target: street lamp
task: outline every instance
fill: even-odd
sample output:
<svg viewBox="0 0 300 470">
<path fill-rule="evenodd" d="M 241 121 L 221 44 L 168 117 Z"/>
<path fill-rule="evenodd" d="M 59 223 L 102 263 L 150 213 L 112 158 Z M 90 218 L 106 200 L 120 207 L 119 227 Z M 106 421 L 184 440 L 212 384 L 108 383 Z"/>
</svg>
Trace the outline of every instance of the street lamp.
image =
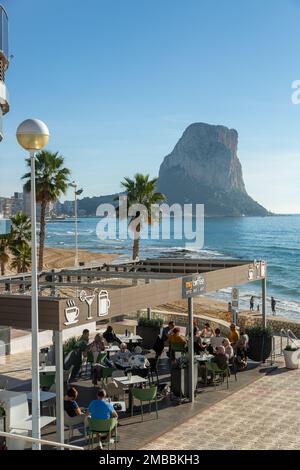
<svg viewBox="0 0 300 470">
<path fill-rule="evenodd" d="M 81 189 L 77 190 L 77 183 L 74 181 L 68 185 L 73 188 L 74 188 L 74 207 L 75 227 L 75 265 L 77 268 L 78 264 L 78 215 L 77 200 L 77 196 L 78 196 L 83 193 L 83 189 Z"/>
<path fill-rule="evenodd" d="M 49 131 L 47 127 L 42 121 L 35 119 L 27 119 L 18 126 L 16 134 L 19 145 L 29 152 L 31 164 L 31 233 L 32 247 L 31 260 L 32 264 L 31 275 L 31 279 L 32 291 L 31 296 L 32 348 L 32 437 L 40 440 L 40 392 L 39 369 L 39 345 L 38 336 L 39 332 L 38 313 L 38 294 L 37 271 L 37 253 L 36 230 L 36 195 L 35 172 L 35 155 L 36 151 L 40 150 L 48 143 L 49 137 Z M 34 443 L 32 448 L 39 451 L 41 447 L 39 443 Z"/>
</svg>

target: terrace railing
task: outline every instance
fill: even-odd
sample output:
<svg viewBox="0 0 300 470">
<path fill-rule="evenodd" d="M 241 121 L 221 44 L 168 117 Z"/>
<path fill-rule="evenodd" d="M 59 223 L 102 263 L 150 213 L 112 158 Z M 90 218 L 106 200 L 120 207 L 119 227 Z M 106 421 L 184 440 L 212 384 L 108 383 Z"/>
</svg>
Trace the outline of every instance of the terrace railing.
<svg viewBox="0 0 300 470">
<path fill-rule="evenodd" d="M 9 439 L 23 440 L 26 442 L 34 443 L 38 443 L 42 445 L 46 445 L 62 449 L 77 450 L 84 450 L 84 447 L 77 446 L 73 445 L 50 441 L 43 439 L 38 439 L 27 436 L 25 436 L 18 434 L 11 433 L 0 431 L 0 436 Z"/>
</svg>

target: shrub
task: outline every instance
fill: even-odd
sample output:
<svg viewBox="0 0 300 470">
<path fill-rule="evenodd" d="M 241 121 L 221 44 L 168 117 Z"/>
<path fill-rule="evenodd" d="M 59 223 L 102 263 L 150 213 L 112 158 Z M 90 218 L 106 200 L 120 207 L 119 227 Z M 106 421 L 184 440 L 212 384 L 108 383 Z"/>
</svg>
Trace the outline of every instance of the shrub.
<svg viewBox="0 0 300 470">
<path fill-rule="evenodd" d="M 74 336 L 75 337 L 70 337 L 69 339 L 64 342 L 63 346 L 63 350 L 64 354 L 67 354 L 76 349 L 77 349 L 78 345 L 79 338 Z"/>
<path fill-rule="evenodd" d="M 149 319 L 145 317 L 140 317 L 138 320 L 138 326 L 145 327 L 155 328 L 159 328 L 162 327 L 163 323 L 163 319 L 159 318 L 155 318 Z"/>
<path fill-rule="evenodd" d="M 299 347 L 291 345 L 288 344 L 284 349 L 284 350 L 289 351 L 296 351 L 300 349 Z"/>
<path fill-rule="evenodd" d="M 268 325 L 265 329 L 263 326 L 259 325 L 254 325 L 256 326 L 253 326 L 246 328 L 246 333 L 249 337 L 249 339 L 252 338 L 262 336 L 271 337 L 273 336 L 273 332 L 271 328 Z"/>
</svg>

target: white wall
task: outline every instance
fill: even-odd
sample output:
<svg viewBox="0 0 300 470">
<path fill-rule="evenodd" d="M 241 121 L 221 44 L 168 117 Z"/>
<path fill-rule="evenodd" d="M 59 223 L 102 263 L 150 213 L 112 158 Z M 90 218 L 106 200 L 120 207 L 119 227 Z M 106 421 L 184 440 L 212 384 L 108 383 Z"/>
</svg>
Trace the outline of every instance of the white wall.
<svg viewBox="0 0 300 470">
<path fill-rule="evenodd" d="M 31 334 L 26 334 L 26 335 L 12 339 L 11 342 L 10 353 L 13 354 L 31 350 Z M 75 327 L 70 328 L 63 331 L 63 341 L 64 341 L 73 336 L 81 336 L 83 329 L 87 328 L 92 333 L 96 331 L 96 322 L 92 322 L 86 324 Z M 52 344 L 53 331 L 49 330 L 39 332 L 39 344 L 40 348 L 48 346 Z"/>
</svg>

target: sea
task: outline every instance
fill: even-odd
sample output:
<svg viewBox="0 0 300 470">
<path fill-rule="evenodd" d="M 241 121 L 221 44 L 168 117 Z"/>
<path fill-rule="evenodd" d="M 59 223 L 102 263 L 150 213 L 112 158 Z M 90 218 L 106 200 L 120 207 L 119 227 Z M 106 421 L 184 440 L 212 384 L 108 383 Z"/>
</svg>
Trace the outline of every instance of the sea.
<svg viewBox="0 0 300 470">
<path fill-rule="evenodd" d="M 300 215 L 285 215 L 265 217 L 248 217 L 204 218 L 204 241 L 192 243 L 184 239 L 180 240 L 172 238 L 172 229 L 170 239 L 157 240 L 149 239 L 140 241 L 140 258 L 163 257 L 209 258 L 216 259 L 220 258 L 262 260 L 266 260 L 268 268 L 267 297 L 267 309 L 271 312 L 270 300 L 272 295 L 277 301 L 277 314 L 300 322 Z M 79 248 L 95 252 L 110 253 L 119 253 L 118 260 L 129 261 L 132 251 L 132 239 L 99 239 L 96 231 L 99 218 L 79 218 L 78 223 L 78 238 Z M 74 248 L 74 219 L 68 219 L 57 221 L 49 221 L 47 225 L 46 246 L 64 248 Z M 240 310 L 249 308 L 250 296 L 255 295 L 255 308 L 261 305 L 261 284 L 253 282 L 240 287 Z M 208 295 L 227 302 L 231 301 L 231 288 L 227 288 Z"/>
</svg>

